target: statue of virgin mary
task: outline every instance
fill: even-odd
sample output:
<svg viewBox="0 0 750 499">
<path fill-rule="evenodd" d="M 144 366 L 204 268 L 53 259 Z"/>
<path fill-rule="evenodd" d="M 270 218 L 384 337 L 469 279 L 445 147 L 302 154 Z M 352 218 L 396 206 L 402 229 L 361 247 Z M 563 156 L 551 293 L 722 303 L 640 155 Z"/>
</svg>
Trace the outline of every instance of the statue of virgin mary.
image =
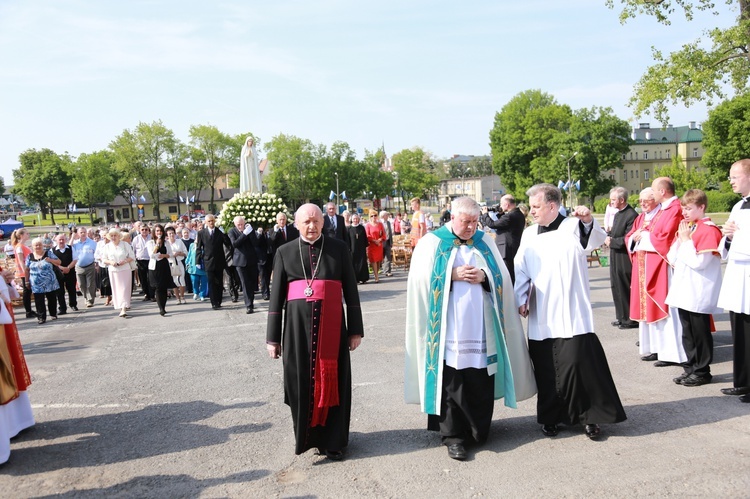
<svg viewBox="0 0 750 499">
<path fill-rule="evenodd" d="M 254 193 L 262 193 L 261 178 L 259 168 L 259 163 L 253 137 L 251 136 L 246 139 L 241 151 L 240 164 L 240 193 L 248 191 Z"/>
</svg>

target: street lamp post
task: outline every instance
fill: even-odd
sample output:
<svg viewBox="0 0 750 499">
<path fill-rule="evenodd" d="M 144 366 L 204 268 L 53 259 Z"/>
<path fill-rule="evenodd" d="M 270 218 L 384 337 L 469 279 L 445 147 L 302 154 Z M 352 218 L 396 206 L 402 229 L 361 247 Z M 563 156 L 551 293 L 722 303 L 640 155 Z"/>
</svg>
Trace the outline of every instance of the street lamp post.
<svg viewBox="0 0 750 499">
<path fill-rule="evenodd" d="M 572 208 L 572 190 L 573 186 L 572 182 L 570 164 L 571 160 L 579 153 L 576 150 L 567 160 L 567 170 L 568 200 L 569 208 Z M 561 158 L 565 158 L 565 155 L 560 155 Z"/>
<path fill-rule="evenodd" d="M 339 177 L 338 172 L 334 172 L 334 174 L 336 178 L 336 197 L 337 205 L 336 210 L 338 213 L 339 205 L 340 207 L 339 190 Z"/>
<path fill-rule="evenodd" d="M 190 211 L 189 207 L 188 190 L 187 178 L 188 177 L 184 176 L 183 177 L 185 181 L 186 194 L 185 198 L 186 210 L 186 215 L 189 221 L 190 219 Z"/>
</svg>

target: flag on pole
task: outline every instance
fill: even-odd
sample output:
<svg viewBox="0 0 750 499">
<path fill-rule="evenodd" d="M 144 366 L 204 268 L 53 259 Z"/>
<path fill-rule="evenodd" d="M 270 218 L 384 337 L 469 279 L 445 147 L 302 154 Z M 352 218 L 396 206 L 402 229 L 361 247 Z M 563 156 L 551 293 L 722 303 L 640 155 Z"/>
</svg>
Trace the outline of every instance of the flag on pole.
<svg viewBox="0 0 750 499">
<path fill-rule="evenodd" d="M 139 199 L 140 199 L 141 202 L 146 202 L 146 197 L 145 199 L 144 195 L 141 195 Z"/>
<path fill-rule="evenodd" d="M 560 180 L 559 180 L 557 185 L 558 189 L 563 189 L 565 184 Z"/>
<path fill-rule="evenodd" d="M 179 196 L 180 202 L 184 202 L 184 200 L 181 195 Z"/>
<path fill-rule="evenodd" d="M 329 200 L 333 200 L 335 196 L 334 190 L 333 192 L 331 189 L 329 196 Z"/>
<path fill-rule="evenodd" d="M 576 190 L 580 191 L 580 178 L 575 184 Z"/>
<path fill-rule="evenodd" d="M 342 191 L 341 196 L 343 200 L 346 200 L 347 199 L 345 191 Z"/>
<path fill-rule="evenodd" d="M 195 195 L 194 195 L 190 198 L 190 202 L 193 203 L 195 200 Z"/>
<path fill-rule="evenodd" d="M 131 203 L 135 204 L 136 202 L 137 201 L 135 196 L 133 195 L 131 195 L 130 200 L 131 198 Z"/>
</svg>

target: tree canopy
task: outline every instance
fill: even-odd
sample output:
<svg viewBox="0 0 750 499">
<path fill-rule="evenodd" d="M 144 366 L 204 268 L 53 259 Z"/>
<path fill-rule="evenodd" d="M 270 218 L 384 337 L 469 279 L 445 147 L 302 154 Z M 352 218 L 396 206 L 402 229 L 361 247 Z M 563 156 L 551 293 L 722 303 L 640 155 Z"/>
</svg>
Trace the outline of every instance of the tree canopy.
<svg viewBox="0 0 750 499">
<path fill-rule="evenodd" d="M 595 107 L 573 111 L 569 106 L 560 104 L 550 95 L 537 90 L 527 90 L 515 96 L 496 114 L 494 127 L 490 132 L 493 166 L 509 192 L 520 198 L 524 197 L 528 188 L 537 183 L 546 182 L 557 185 L 559 181 L 580 181 L 580 193 L 591 199 L 608 191 L 612 183 L 604 172 L 622 166 L 621 157 L 629 150 L 630 140 L 628 123 L 616 117 L 611 109 Z"/>
<path fill-rule="evenodd" d="M 427 198 L 434 190 L 439 183 L 439 179 L 437 175 L 437 163 L 431 154 L 418 147 L 410 149 L 406 149 L 394 154 L 392 158 L 393 170 L 397 176 L 398 187 L 404 195 L 400 196 L 406 199 L 413 197 Z"/>
<path fill-rule="evenodd" d="M 703 100 L 711 107 L 715 101 L 727 98 L 725 87 L 731 87 L 737 94 L 747 90 L 750 76 L 750 2 L 746 0 L 724 0 L 725 4 L 731 6 L 737 15 L 735 24 L 725 29 L 715 28 L 703 33 L 707 41 L 700 38 L 684 44 L 682 48 L 666 55 L 656 47 L 651 47 L 655 64 L 647 68 L 640 80 L 636 83 L 630 102 L 636 116 L 649 112 L 665 126 L 669 120 L 668 105 L 680 103 L 687 106 Z M 681 10 L 687 20 L 692 20 L 697 13 L 720 16 L 714 0 L 606 0 L 607 7 L 614 8 L 616 3 L 622 4 L 620 19 L 622 23 L 641 15 L 652 16 L 661 24 L 669 25 L 671 17 Z"/>
<path fill-rule="evenodd" d="M 19 155 L 20 168 L 13 170 L 14 182 L 14 192 L 22 196 L 27 204 L 39 204 L 44 219 L 49 212 L 54 224 L 54 217 L 53 208 L 66 203 L 70 198 L 70 189 L 71 179 L 67 172 L 70 159 L 67 155 L 60 155 L 49 149 L 45 148 L 40 150 L 30 149 Z"/>
<path fill-rule="evenodd" d="M 89 154 L 81 154 L 76 161 L 70 164 L 68 168 L 71 180 L 70 185 L 72 195 L 74 200 L 85 203 L 88 207 L 91 220 L 93 225 L 94 213 L 94 204 L 112 201 L 117 193 L 116 173 L 113 169 L 114 157 L 110 151 L 99 151 Z"/>
<path fill-rule="evenodd" d="M 724 178 L 730 166 L 737 160 L 750 157 L 750 104 L 750 93 L 746 93 L 720 104 L 709 113 L 708 120 L 703 123 L 703 145 L 705 149 L 705 153 L 702 159 L 702 164 Z"/>
</svg>

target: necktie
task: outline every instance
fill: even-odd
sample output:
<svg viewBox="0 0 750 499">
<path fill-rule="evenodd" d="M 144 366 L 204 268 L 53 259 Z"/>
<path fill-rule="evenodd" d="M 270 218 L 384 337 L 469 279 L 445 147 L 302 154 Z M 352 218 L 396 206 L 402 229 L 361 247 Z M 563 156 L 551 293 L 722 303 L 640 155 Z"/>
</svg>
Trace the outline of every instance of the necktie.
<svg viewBox="0 0 750 499">
<path fill-rule="evenodd" d="M 336 228 L 336 221 L 334 216 L 332 216 L 330 217 L 331 225 L 335 231 Z"/>
<path fill-rule="evenodd" d="M 284 240 L 288 239 L 287 238 L 286 229 L 284 226 L 282 229 L 283 237 Z"/>
</svg>

